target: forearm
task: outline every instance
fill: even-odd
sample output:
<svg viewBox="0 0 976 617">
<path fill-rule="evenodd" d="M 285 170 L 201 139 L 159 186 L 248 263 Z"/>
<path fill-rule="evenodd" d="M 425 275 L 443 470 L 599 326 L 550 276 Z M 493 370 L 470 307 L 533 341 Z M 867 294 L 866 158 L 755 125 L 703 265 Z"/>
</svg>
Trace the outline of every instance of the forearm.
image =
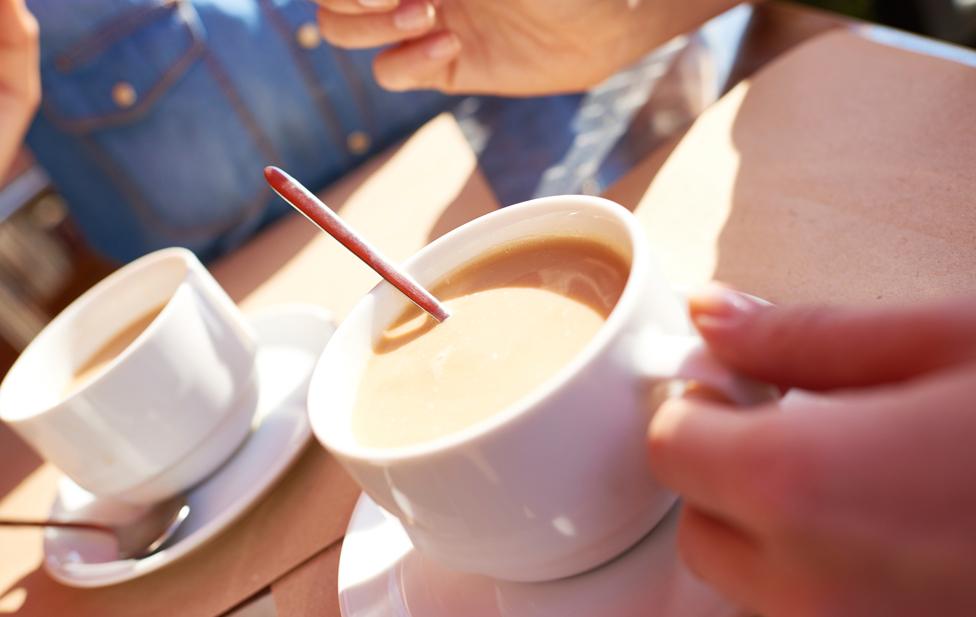
<svg viewBox="0 0 976 617">
<path fill-rule="evenodd" d="M 0 0 L 0 177 L 6 171 L 17 151 L 40 100 L 39 45 L 39 31 L 37 22 L 28 10 L 23 0 Z"/>
<path fill-rule="evenodd" d="M 620 58 L 621 65 L 635 61 L 643 55 L 679 35 L 693 31 L 710 19 L 741 3 L 741 0 L 621 0 L 613 3 L 619 11 L 619 4 L 624 4 L 634 17 L 629 20 L 627 33 L 611 44 L 616 47 L 615 52 Z"/>
<path fill-rule="evenodd" d="M 0 178 L 5 174 L 20 148 L 23 138 L 34 112 L 34 106 L 25 102 L 18 101 L 5 104 L 0 102 Z"/>
</svg>

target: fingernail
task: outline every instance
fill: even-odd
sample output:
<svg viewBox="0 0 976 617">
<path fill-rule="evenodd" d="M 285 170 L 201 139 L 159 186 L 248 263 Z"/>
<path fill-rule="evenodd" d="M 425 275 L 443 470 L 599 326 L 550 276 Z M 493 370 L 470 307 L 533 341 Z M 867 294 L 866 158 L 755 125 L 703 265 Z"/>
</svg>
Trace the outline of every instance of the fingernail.
<svg viewBox="0 0 976 617">
<path fill-rule="evenodd" d="M 405 31 L 413 31 L 424 30 L 433 25 L 435 18 L 435 11 L 433 6 L 425 2 L 420 4 L 412 4 L 402 7 L 395 12 L 393 16 L 393 21 L 396 28 Z"/>
<path fill-rule="evenodd" d="M 693 402 L 678 398 L 674 398 L 665 401 L 656 409 L 647 429 L 647 435 L 650 440 L 658 444 L 669 444 L 673 435 L 677 432 L 682 421 L 686 418 L 693 406 Z"/>
<path fill-rule="evenodd" d="M 366 8 L 373 9 L 388 9 L 397 6 L 399 0 L 359 0 L 360 5 Z"/>
<path fill-rule="evenodd" d="M 432 41 L 426 48 L 426 53 L 430 59 L 442 59 L 454 56 L 460 51 L 460 43 L 458 39 L 454 34 L 446 33 Z"/>
<path fill-rule="evenodd" d="M 757 299 L 720 285 L 712 283 L 693 294 L 689 297 L 689 306 L 693 321 L 700 327 L 726 327 L 737 323 L 756 311 L 760 310 L 766 305 Z"/>
<path fill-rule="evenodd" d="M 681 396 L 687 400 L 710 403 L 716 403 L 725 405 L 734 403 L 731 398 L 721 391 L 702 382 L 690 380 L 685 385 Z"/>
</svg>

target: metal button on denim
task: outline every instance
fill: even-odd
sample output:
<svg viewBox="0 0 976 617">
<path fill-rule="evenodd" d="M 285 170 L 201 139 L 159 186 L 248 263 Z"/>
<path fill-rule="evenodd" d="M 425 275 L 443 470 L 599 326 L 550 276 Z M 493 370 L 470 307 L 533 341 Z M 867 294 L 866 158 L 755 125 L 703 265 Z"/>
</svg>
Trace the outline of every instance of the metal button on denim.
<svg viewBox="0 0 976 617">
<path fill-rule="evenodd" d="M 355 155 L 360 155 L 365 153 L 369 148 L 371 144 L 371 140 L 367 134 L 361 131 L 352 131 L 347 137 L 346 141 L 348 150 Z"/>
<path fill-rule="evenodd" d="M 120 108 L 129 108 L 135 103 L 138 97 L 136 90 L 130 83 L 122 81 L 115 84 L 112 89 L 111 94 L 113 102 Z"/>
<path fill-rule="evenodd" d="M 33 152 L 62 192 L 85 236 L 102 253 L 126 262 L 155 249 L 175 245 L 187 246 L 207 260 L 229 251 L 264 224 L 288 211 L 268 192 L 262 175 L 253 173 L 269 160 L 286 161 L 296 176 L 309 179 L 316 191 L 338 178 L 362 157 L 351 153 L 346 139 L 352 131 L 368 129 L 369 143 L 391 141 L 418 126 L 451 101 L 435 92 L 390 93 L 373 81 L 370 67 L 377 50 L 346 51 L 331 47 L 316 30 L 315 7 L 309 0 L 166 0 L 85 0 L 85 11 L 64 11 L 64 0 L 31 0 L 31 9 L 41 24 L 42 48 L 65 59 L 43 63 L 46 113 L 37 115 L 28 137 Z M 93 152 L 91 157 L 65 156 L 80 149 Z M 117 216 L 103 216 L 109 206 Z M 261 56 L 262 62 L 240 61 Z"/>
<path fill-rule="evenodd" d="M 321 43 L 321 36 L 315 24 L 311 23 L 303 23 L 297 30 L 295 35 L 296 41 L 301 48 L 309 50 L 318 47 Z"/>
</svg>

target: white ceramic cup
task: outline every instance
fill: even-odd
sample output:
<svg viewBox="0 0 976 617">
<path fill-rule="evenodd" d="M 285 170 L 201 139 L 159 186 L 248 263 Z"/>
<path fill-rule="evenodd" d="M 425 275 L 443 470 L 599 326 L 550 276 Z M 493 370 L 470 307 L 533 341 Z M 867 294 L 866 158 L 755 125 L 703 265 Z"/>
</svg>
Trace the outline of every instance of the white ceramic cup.
<svg viewBox="0 0 976 617">
<path fill-rule="evenodd" d="M 30 343 L 0 384 L 0 419 L 81 487 L 98 496 L 142 504 L 154 503 L 183 491 L 205 478 L 230 456 L 248 434 L 257 402 L 254 334 L 234 303 L 190 251 L 173 247 L 149 254 L 123 267 L 90 289 L 62 312 Z M 164 309 L 128 347 L 79 388 L 65 396 L 65 389 L 75 371 L 120 330 L 163 303 Z"/>
<path fill-rule="evenodd" d="M 649 532 L 674 504 L 676 497 L 657 482 L 648 465 L 646 434 L 656 386 L 694 379 L 718 389 L 741 405 L 765 401 L 776 395 L 771 387 L 739 378 L 713 360 L 693 333 L 684 303 L 670 288 L 656 267 L 647 240 L 635 217 L 622 206 L 595 197 L 566 196 L 540 199 L 502 209 L 475 220 L 432 242 L 404 265 L 421 284 L 428 285 L 494 247 L 522 239 L 562 235 L 590 237 L 613 246 L 631 261 L 630 275 L 620 299 L 601 330 L 570 363 L 515 404 L 466 429 L 423 444 L 389 449 L 364 448 L 354 437 L 350 422 L 360 377 L 375 339 L 405 308 L 407 301 L 387 283 L 382 283 L 356 305 L 325 348 L 312 379 L 308 402 L 312 426 L 319 441 L 331 451 L 370 497 L 400 520 L 416 548 L 452 569 L 516 581 L 552 580 L 586 571 L 622 553 Z"/>
</svg>

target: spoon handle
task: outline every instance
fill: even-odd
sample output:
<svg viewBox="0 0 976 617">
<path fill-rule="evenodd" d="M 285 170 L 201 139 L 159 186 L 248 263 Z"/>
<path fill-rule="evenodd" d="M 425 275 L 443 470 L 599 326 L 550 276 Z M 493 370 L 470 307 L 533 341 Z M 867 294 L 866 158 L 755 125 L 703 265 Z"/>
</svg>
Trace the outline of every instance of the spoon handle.
<svg viewBox="0 0 976 617">
<path fill-rule="evenodd" d="M 439 323 L 448 318 L 450 314 L 441 302 L 411 276 L 392 263 L 354 231 L 334 212 L 316 196 L 295 179 L 279 168 L 273 166 L 265 167 L 265 178 L 276 193 L 314 224 L 333 237 L 400 291 L 419 307 L 432 316 Z"/>
<path fill-rule="evenodd" d="M 94 531 L 115 535 L 115 531 L 110 527 L 94 523 L 80 522 L 25 520 L 12 520 L 0 519 L 0 527 L 40 527 L 45 528 L 49 527 L 75 529 Z"/>
</svg>

